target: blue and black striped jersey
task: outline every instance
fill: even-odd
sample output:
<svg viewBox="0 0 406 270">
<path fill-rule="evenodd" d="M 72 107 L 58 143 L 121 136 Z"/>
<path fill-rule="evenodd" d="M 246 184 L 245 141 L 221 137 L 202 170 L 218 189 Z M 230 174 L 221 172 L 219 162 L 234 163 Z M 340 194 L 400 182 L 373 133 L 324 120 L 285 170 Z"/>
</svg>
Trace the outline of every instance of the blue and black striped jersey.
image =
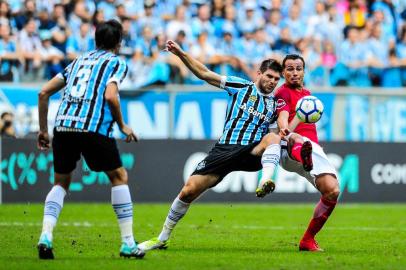
<svg viewBox="0 0 406 270">
<path fill-rule="evenodd" d="M 266 96 L 261 94 L 254 83 L 237 77 L 229 76 L 223 76 L 220 87 L 226 90 L 230 96 L 230 99 L 228 104 L 224 129 L 223 134 L 219 140 L 219 144 L 234 144 L 247 145 L 261 140 L 263 136 L 268 133 L 269 126 L 276 121 L 276 102 L 273 96 Z"/>
<path fill-rule="evenodd" d="M 125 77 L 127 73 L 128 68 L 125 62 L 116 55 L 110 52 L 102 50 L 94 50 L 80 56 L 67 66 L 63 72 L 56 75 L 65 81 L 66 85 L 64 89 L 63 98 L 57 113 L 55 126 L 88 131 L 98 133 L 107 136 L 112 137 L 112 127 L 114 123 L 113 117 L 104 96 L 106 87 L 109 83 L 114 82 L 119 86 Z"/>
</svg>

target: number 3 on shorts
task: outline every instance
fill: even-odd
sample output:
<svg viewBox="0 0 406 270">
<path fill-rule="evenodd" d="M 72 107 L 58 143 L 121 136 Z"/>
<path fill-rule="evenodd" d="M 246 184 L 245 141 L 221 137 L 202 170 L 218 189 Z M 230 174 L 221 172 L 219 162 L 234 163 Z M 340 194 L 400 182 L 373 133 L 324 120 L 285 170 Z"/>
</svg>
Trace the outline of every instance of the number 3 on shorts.
<svg viewBox="0 0 406 270">
<path fill-rule="evenodd" d="M 78 80 L 76 84 L 72 87 L 70 92 L 71 96 L 78 98 L 83 96 L 87 88 L 87 84 L 89 80 L 91 73 L 91 69 L 84 68 L 80 70 L 79 70 L 76 77 Z"/>
</svg>

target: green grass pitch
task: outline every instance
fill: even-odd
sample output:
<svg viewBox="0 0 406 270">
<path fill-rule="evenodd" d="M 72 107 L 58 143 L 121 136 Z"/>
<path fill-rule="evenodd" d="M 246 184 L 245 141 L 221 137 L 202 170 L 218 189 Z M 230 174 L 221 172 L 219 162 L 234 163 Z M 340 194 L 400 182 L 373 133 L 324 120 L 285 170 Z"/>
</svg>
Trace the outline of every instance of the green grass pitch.
<svg viewBox="0 0 406 270">
<path fill-rule="evenodd" d="M 54 252 L 56 257 L 55 261 L 39 261 L 36 246 L 40 232 L 43 208 L 42 204 L 8 205 L 0 205 L 0 269 L 83 269 L 189 269 L 366 269 L 406 269 L 406 204 L 342 204 L 338 206 L 317 239 L 326 252 L 320 253 L 298 252 L 298 243 L 311 217 L 314 205 L 308 204 L 273 204 L 269 203 L 255 204 L 209 204 L 195 203 L 190 209 L 187 216 L 179 223 L 172 236 L 172 241 L 168 249 L 148 252 L 143 260 L 125 259 L 119 258 L 118 254 L 120 243 L 119 231 L 113 210 L 109 204 L 78 204 L 66 203 L 54 233 Z M 134 229 L 137 240 L 142 241 L 155 236 L 159 233 L 170 204 L 135 204 Z"/>
</svg>

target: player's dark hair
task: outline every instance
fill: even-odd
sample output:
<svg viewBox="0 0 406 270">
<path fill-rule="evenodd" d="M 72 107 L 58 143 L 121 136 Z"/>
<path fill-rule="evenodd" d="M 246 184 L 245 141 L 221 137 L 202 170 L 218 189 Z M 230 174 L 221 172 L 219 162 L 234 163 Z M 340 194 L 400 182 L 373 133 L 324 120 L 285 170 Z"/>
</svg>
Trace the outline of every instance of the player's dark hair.
<svg viewBox="0 0 406 270">
<path fill-rule="evenodd" d="M 111 50 L 116 48 L 118 44 L 120 44 L 122 39 L 123 31 L 122 25 L 116 20 L 112 19 L 105 22 L 100 23 L 97 27 L 96 29 L 95 36 L 96 46 L 98 49 Z"/>
<path fill-rule="evenodd" d="M 282 70 L 282 66 L 281 65 L 277 60 L 273 59 L 267 59 L 263 61 L 262 62 L 259 68 L 260 72 L 263 73 L 267 71 L 269 69 L 271 69 L 281 74 Z"/>
<path fill-rule="evenodd" d="M 285 69 L 286 66 L 285 65 L 287 60 L 295 60 L 299 59 L 301 60 L 303 64 L 303 68 L 305 68 L 305 62 L 302 56 L 301 56 L 297 54 L 290 54 L 286 55 L 282 62 L 282 69 Z"/>
</svg>

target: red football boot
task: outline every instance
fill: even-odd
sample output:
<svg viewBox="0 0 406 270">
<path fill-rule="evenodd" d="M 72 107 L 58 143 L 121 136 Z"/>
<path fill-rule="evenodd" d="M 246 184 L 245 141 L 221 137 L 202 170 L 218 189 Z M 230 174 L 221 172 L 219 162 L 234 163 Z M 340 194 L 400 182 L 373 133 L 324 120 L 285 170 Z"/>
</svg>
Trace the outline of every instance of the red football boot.
<svg viewBox="0 0 406 270">
<path fill-rule="evenodd" d="M 324 251 L 318 245 L 318 244 L 315 239 L 311 238 L 309 239 L 303 239 L 300 241 L 299 250 L 302 251 L 320 252 Z"/>
<path fill-rule="evenodd" d="M 302 159 L 304 171 L 310 171 L 313 169 L 312 154 L 312 145 L 310 141 L 307 141 L 303 143 L 300 154 Z"/>
</svg>

